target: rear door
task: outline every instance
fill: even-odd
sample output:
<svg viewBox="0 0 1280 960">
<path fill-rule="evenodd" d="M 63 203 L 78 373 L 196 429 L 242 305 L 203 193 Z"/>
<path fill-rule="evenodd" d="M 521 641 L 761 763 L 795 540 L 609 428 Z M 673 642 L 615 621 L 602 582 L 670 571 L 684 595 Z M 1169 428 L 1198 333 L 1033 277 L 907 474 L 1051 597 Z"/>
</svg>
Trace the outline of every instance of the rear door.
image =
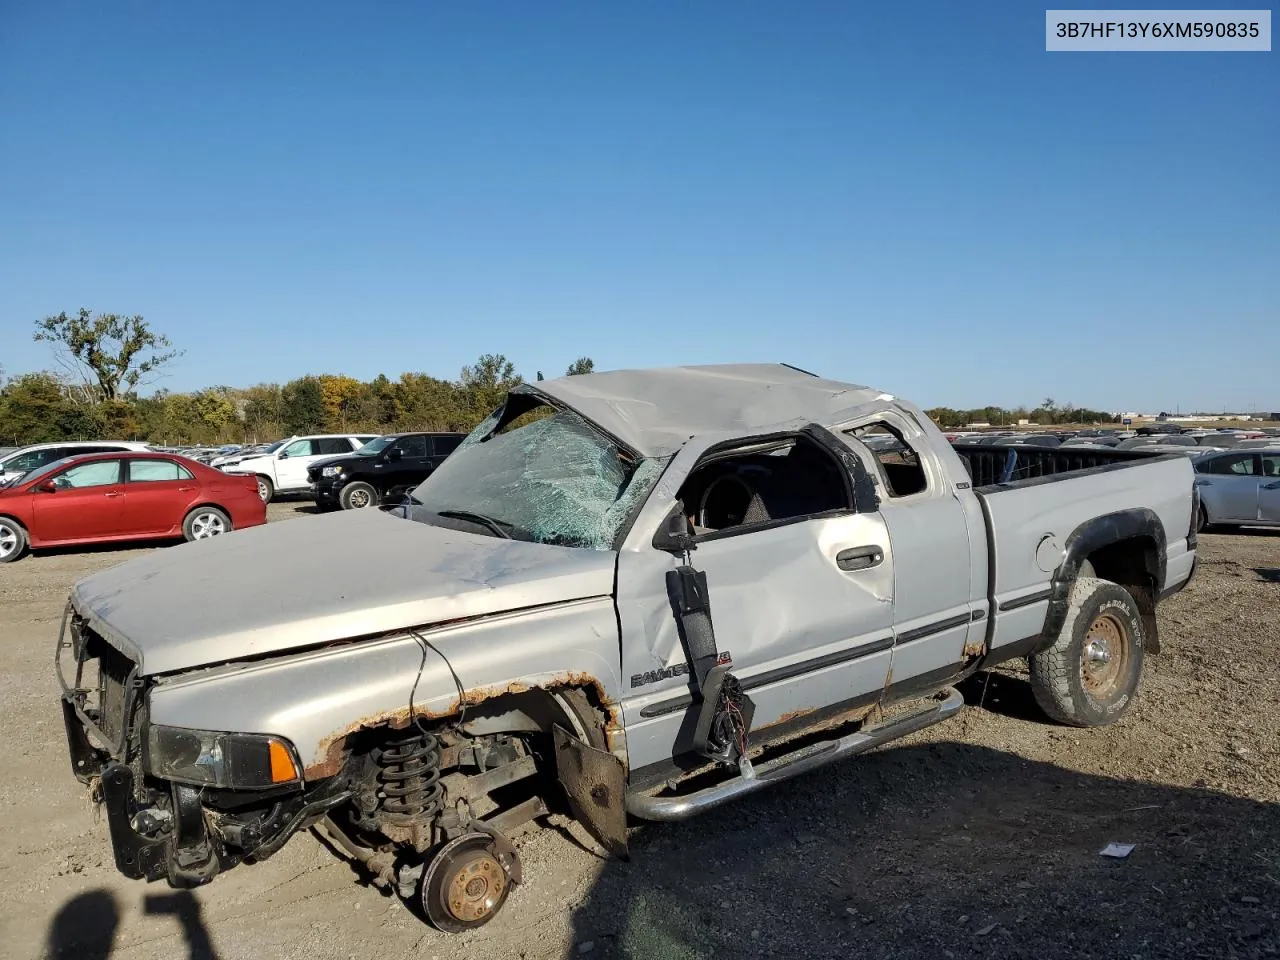
<svg viewBox="0 0 1280 960">
<path fill-rule="evenodd" d="M 947 680 L 961 669 L 967 643 L 979 650 L 985 638 L 986 579 L 985 574 L 985 528 L 971 500 L 963 501 L 916 424 L 892 411 L 886 410 L 840 425 L 837 431 L 845 441 L 864 440 L 874 453 L 868 468 L 875 472 L 882 514 L 894 553 L 894 628 L 893 685 L 899 693 Z"/>
<path fill-rule="evenodd" d="M 124 532 L 141 536 L 166 534 L 178 530 L 190 506 L 194 504 L 199 487 L 190 471 L 176 461 L 165 458 L 137 458 L 124 461 L 126 482 L 122 524 Z"/>
<path fill-rule="evenodd" d="M 122 534 L 125 487 L 121 480 L 122 460 L 109 459 L 71 465 L 50 477 L 57 489 L 52 493 L 37 493 L 33 495 L 33 513 L 38 539 L 47 542 L 78 541 L 113 537 Z"/>
<path fill-rule="evenodd" d="M 1269 453 L 1261 455 L 1262 476 L 1259 494 L 1258 516 L 1260 520 L 1270 523 L 1280 523 L 1280 454 Z"/>
<path fill-rule="evenodd" d="M 1196 481 L 1201 490 L 1201 497 L 1212 522 L 1246 522 L 1258 519 L 1260 478 L 1259 457 L 1254 453 L 1243 451 L 1215 456 L 1206 465 Z"/>
<path fill-rule="evenodd" d="M 433 457 L 433 466 L 439 466 L 460 444 L 464 437 L 460 435 L 438 435 L 431 438 Z"/>
</svg>

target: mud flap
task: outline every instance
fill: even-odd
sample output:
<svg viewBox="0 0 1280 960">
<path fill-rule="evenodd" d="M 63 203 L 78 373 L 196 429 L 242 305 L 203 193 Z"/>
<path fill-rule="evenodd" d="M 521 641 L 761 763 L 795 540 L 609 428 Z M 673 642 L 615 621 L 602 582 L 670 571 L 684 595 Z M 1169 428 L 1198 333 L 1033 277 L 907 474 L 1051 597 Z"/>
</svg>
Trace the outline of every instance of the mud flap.
<svg viewBox="0 0 1280 960">
<path fill-rule="evenodd" d="M 557 775 L 566 792 L 574 815 L 587 831 L 612 855 L 624 860 L 629 858 L 625 806 L 625 770 L 621 760 L 609 752 L 592 747 L 557 725 L 553 729 Z"/>
</svg>

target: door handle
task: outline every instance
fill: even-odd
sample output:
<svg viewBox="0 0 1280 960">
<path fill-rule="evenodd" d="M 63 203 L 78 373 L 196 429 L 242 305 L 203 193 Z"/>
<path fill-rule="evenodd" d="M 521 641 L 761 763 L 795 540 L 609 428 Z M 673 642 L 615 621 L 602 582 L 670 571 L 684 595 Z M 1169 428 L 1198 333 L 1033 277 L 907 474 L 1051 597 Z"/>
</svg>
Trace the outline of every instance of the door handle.
<svg viewBox="0 0 1280 960">
<path fill-rule="evenodd" d="M 176 489 L 180 492 L 190 492 L 197 488 L 189 486 L 183 486 Z"/>
<path fill-rule="evenodd" d="M 123 493 L 119 492 L 107 492 L 103 495 L 108 498 L 114 498 L 123 496 Z"/>
<path fill-rule="evenodd" d="M 880 564 L 884 559 L 884 553 L 881 547 L 873 545 L 845 549 L 836 555 L 836 562 L 839 569 L 849 572 L 867 569 Z"/>
</svg>

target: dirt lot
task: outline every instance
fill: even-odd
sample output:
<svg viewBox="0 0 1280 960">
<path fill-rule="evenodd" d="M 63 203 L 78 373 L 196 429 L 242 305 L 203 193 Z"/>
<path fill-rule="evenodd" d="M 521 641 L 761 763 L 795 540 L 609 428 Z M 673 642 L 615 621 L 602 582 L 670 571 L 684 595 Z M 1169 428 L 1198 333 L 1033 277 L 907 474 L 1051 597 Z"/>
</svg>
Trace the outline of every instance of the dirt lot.
<svg viewBox="0 0 1280 960">
<path fill-rule="evenodd" d="M 0 751 L 0 804 L 7 828 L 0 838 L 0 956 L 100 958 L 416 957 L 429 958 L 707 957 L 1054 958 L 1262 957 L 1280 955 L 1280 671 L 1276 625 L 1280 596 L 1280 535 L 1205 535 L 1201 571 L 1192 586 L 1160 608 L 1165 652 L 1150 660 L 1138 707 L 1118 726 L 1090 733 L 1051 726 L 1039 717 L 1022 677 L 1013 671 L 978 676 L 966 686 L 970 708 L 958 719 L 867 757 L 831 767 L 695 822 L 634 830 L 631 862 L 603 862 L 563 829 L 537 830 L 522 839 L 526 882 L 491 926 L 456 939 L 433 933 L 396 902 L 373 890 L 311 836 L 299 836 L 268 863 L 237 869 L 191 895 L 123 880 L 112 866 L 106 829 L 69 772 L 51 662 L 58 615 L 74 580 L 142 552 L 115 550 L 43 554 L 0 569 L 0 633 L 8 660 L 0 681 L 5 722 Z M 1126 861 L 1098 856 L 1109 840 L 1138 845 Z M 300 516 L 299 505 L 273 505 L 273 521 Z"/>
</svg>

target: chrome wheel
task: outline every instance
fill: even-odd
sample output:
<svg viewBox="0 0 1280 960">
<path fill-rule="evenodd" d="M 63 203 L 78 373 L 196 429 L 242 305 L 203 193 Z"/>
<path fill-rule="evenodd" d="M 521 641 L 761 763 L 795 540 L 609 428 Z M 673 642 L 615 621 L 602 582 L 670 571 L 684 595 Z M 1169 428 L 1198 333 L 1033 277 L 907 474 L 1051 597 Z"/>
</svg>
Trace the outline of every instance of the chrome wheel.
<svg viewBox="0 0 1280 960">
<path fill-rule="evenodd" d="M 1101 614 L 1093 621 L 1086 636 L 1081 664 L 1081 676 L 1086 690 L 1096 697 L 1105 698 L 1110 696 L 1120 678 L 1126 672 L 1128 653 L 1128 639 L 1125 628 L 1116 617 L 1109 614 Z"/>
<path fill-rule="evenodd" d="M 191 524 L 191 540 L 197 540 L 219 535 L 226 532 L 226 525 L 222 516 L 211 512 L 202 512 L 193 517 Z"/>
<path fill-rule="evenodd" d="M 257 482 L 258 496 L 265 502 L 269 502 L 272 494 L 272 490 L 268 484 L 264 479 L 259 478 Z"/>
<path fill-rule="evenodd" d="M 14 529 L 7 525 L 0 525 L 0 558 L 8 557 L 14 553 L 19 547 L 19 538 L 17 533 Z"/>
<path fill-rule="evenodd" d="M 349 507 L 353 509 L 360 509 L 365 508 L 371 505 L 372 499 L 367 490 L 360 488 L 351 490 L 347 498 Z"/>
</svg>

